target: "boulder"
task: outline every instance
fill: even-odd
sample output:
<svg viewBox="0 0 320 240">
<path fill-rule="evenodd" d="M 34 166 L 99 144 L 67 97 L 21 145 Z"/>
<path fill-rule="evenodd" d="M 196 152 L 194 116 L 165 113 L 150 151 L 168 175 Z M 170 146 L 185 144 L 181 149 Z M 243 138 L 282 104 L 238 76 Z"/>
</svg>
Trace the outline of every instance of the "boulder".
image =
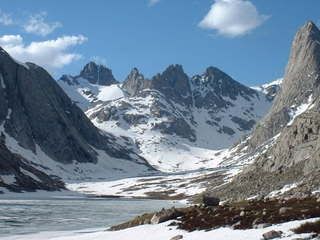
<svg viewBox="0 0 320 240">
<path fill-rule="evenodd" d="M 272 231 L 267 232 L 263 234 L 263 238 L 264 240 L 268 240 L 272 239 L 281 238 L 281 237 L 283 233 L 280 231 L 276 231 L 272 230 Z"/>
<path fill-rule="evenodd" d="M 205 206 L 218 206 L 220 202 L 220 199 L 216 197 L 212 196 L 208 194 L 204 194 L 202 197 L 202 201 Z"/>
<path fill-rule="evenodd" d="M 281 207 L 279 210 L 279 214 L 282 215 L 288 213 L 288 211 L 292 210 L 292 208 L 285 207 Z"/>
<path fill-rule="evenodd" d="M 183 239 L 183 236 L 182 235 L 178 235 L 173 237 L 169 240 L 178 240 Z"/>
<path fill-rule="evenodd" d="M 182 215 L 182 213 L 174 208 L 170 208 L 172 209 L 162 209 L 161 211 L 154 214 L 150 221 L 151 224 L 157 224 L 171 220 L 176 219 L 178 217 Z"/>
</svg>

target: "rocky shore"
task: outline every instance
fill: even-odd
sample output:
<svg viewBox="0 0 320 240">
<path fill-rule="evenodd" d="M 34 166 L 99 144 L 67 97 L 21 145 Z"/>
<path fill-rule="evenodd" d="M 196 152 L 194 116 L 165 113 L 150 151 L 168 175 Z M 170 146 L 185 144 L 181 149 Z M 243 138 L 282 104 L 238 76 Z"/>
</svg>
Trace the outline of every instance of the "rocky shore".
<svg viewBox="0 0 320 240">
<path fill-rule="evenodd" d="M 210 206 L 202 204 L 181 208 L 162 209 L 161 211 L 154 213 L 150 213 L 139 216 L 130 221 L 110 228 L 111 231 L 116 231 L 147 224 L 159 224 L 164 222 L 168 222 L 169 226 L 189 232 L 198 231 L 211 231 L 215 229 L 223 228 L 227 227 L 236 230 L 258 229 L 269 228 L 275 225 L 298 220 L 314 219 L 320 217 L 320 198 L 313 196 L 301 198 L 282 198 L 272 199 L 250 200 L 240 202 L 213 204 Z M 294 233 L 310 233 L 314 238 L 319 237 L 320 223 L 320 222 L 308 223 L 292 230 Z M 273 231 L 269 231 L 262 237 L 265 239 L 271 239 L 281 237 L 281 232 Z"/>
</svg>

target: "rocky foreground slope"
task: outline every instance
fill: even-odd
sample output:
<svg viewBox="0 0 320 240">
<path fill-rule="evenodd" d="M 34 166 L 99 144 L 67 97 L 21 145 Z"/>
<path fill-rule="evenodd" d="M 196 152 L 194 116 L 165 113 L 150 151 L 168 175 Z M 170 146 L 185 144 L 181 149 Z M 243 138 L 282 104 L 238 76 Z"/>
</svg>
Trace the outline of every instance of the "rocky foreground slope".
<svg viewBox="0 0 320 240">
<path fill-rule="evenodd" d="M 69 98 L 50 75 L 42 68 L 32 63 L 22 64 L 14 60 L 4 50 L 0 48 L 0 130 L 1 134 L 0 173 L 0 187 L 18 190 L 45 188 L 40 184 L 48 185 L 47 189 L 54 190 L 64 185 L 59 180 L 55 181 L 56 177 L 52 177 L 48 175 L 57 175 L 62 178 L 79 179 L 83 178 L 112 177 L 119 175 L 128 175 L 145 174 L 152 170 L 145 160 L 134 152 L 134 147 L 128 139 L 118 138 L 110 134 L 100 132 L 85 115 Z"/>
<path fill-rule="evenodd" d="M 271 194 L 298 195 L 306 195 L 319 192 L 320 188 L 319 134 L 320 126 L 320 116 L 319 112 L 320 104 L 319 86 L 320 66 L 320 31 L 314 23 L 308 22 L 298 31 L 293 42 L 290 58 L 282 86 L 281 90 L 276 97 L 271 109 L 264 119 L 257 126 L 255 130 L 244 145 L 248 149 L 243 157 L 246 158 L 250 157 L 255 159 L 253 164 L 244 170 L 244 172 L 235 177 L 231 183 L 220 187 L 212 186 L 208 191 L 225 198 L 241 199 L 258 196 L 267 196 Z"/>
</svg>

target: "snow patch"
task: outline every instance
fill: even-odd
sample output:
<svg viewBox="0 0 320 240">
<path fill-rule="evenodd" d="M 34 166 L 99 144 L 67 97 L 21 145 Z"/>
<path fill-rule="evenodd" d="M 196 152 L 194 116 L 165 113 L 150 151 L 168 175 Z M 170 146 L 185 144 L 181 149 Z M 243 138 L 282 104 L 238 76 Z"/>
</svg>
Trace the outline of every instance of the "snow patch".
<svg viewBox="0 0 320 240">
<path fill-rule="evenodd" d="M 251 87 L 253 89 L 257 91 L 262 92 L 265 94 L 269 94 L 268 93 L 267 89 L 270 87 L 275 86 L 281 86 L 283 81 L 283 78 L 278 78 L 280 79 L 277 79 L 271 82 L 263 84 L 264 85 L 259 86 L 255 86 Z"/>
<path fill-rule="evenodd" d="M 71 85 L 68 81 L 58 80 L 57 82 L 71 99 L 74 102 L 84 111 L 88 110 L 92 105 L 94 103 L 101 101 L 109 101 L 118 99 L 123 97 L 124 94 L 121 88 L 121 84 L 115 84 L 108 86 L 103 86 L 96 84 L 92 84 L 86 79 L 79 77 L 74 79 L 70 77 Z"/>
<path fill-rule="evenodd" d="M 289 184 L 284 186 L 282 189 L 273 191 L 269 193 L 268 197 L 276 197 L 282 195 L 287 192 L 295 188 L 300 184 L 298 183 L 292 183 L 294 184 Z"/>
<path fill-rule="evenodd" d="M 15 175 L 0 175 L 0 177 L 4 183 L 8 185 L 11 185 L 17 182 L 16 181 Z"/>
<path fill-rule="evenodd" d="M 314 106 L 312 103 L 313 102 L 312 95 L 312 93 L 308 98 L 307 102 L 306 103 L 302 103 L 300 106 L 296 107 L 295 105 L 291 106 L 290 115 L 291 119 L 287 125 L 287 126 L 291 126 L 295 119 L 297 117 L 306 111 L 310 109 Z"/>
<path fill-rule="evenodd" d="M 124 94 L 121 88 L 121 85 L 115 84 L 114 85 L 108 86 L 100 86 L 98 95 L 97 96 L 98 100 L 103 101 L 109 101 L 118 99 L 124 97 Z"/>
<path fill-rule="evenodd" d="M 30 177 L 35 180 L 39 182 L 42 182 L 37 176 L 30 172 L 22 168 L 20 168 L 20 171 L 25 175 Z"/>
<path fill-rule="evenodd" d="M 0 73 L 0 83 L 2 88 L 5 89 L 6 87 L 5 82 L 4 84 L 4 79 L 2 73 Z"/>
</svg>

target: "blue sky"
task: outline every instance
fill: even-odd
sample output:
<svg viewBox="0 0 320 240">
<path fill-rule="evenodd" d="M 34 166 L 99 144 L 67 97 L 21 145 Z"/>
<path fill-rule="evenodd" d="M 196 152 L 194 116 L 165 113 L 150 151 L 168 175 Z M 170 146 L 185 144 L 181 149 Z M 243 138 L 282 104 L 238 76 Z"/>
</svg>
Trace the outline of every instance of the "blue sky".
<svg viewBox="0 0 320 240">
<path fill-rule="evenodd" d="M 30 60 L 44 66 L 57 77 L 64 73 L 77 74 L 86 62 L 97 59 L 112 69 L 117 80 L 123 80 L 133 67 L 138 67 L 148 78 L 164 70 L 169 64 L 178 63 L 183 65 L 186 72 L 190 75 L 201 73 L 209 66 L 217 66 L 240 82 L 249 85 L 257 85 L 282 76 L 286 65 L 292 40 L 299 27 L 309 20 L 320 23 L 320 0 L 248 0 L 153 0 L 153 4 L 148 0 L 70 0 L 64 1 L 44 0 L 0 0 L 0 44 L 17 58 L 23 61 Z M 208 14 L 213 4 L 216 9 Z M 251 12 L 252 8 L 256 9 L 257 13 Z"/>
</svg>

